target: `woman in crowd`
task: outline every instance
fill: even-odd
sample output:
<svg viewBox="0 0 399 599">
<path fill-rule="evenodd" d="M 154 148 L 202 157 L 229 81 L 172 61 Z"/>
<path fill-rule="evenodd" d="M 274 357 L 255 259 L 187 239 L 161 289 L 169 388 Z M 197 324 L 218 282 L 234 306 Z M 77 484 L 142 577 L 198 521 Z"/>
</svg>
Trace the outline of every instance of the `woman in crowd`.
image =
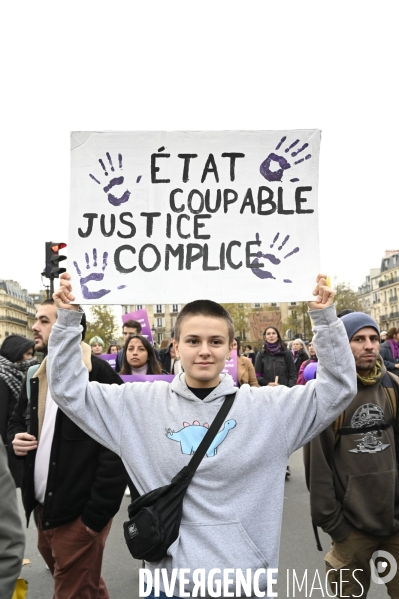
<svg viewBox="0 0 399 599">
<path fill-rule="evenodd" d="M 121 347 L 117 344 L 116 343 L 112 343 L 108 348 L 106 353 L 109 354 L 116 354 L 120 351 Z"/>
<path fill-rule="evenodd" d="M 264 346 L 262 350 L 258 352 L 255 362 L 255 371 L 260 386 L 271 386 L 284 385 L 288 387 L 292 387 L 296 384 L 297 374 L 292 354 L 287 348 L 280 335 L 279 331 L 274 326 L 270 326 L 265 329 L 263 336 L 264 340 Z"/>
<path fill-rule="evenodd" d="M 7 430 L 8 422 L 16 405 L 25 375 L 30 366 L 39 363 L 33 357 L 35 352 L 34 347 L 34 341 L 19 335 L 13 334 L 5 338 L 0 350 L 0 433 L 5 445 L 7 444 Z M 22 478 L 23 462 L 16 457 L 12 451 L 9 455 L 9 466 L 17 487 L 21 486 Z"/>
<path fill-rule="evenodd" d="M 257 380 L 255 370 L 251 360 L 249 358 L 240 355 L 240 340 L 234 337 L 232 349 L 237 351 L 237 373 L 238 387 L 244 384 L 248 384 L 251 386 L 259 387 L 259 384 Z"/>
<path fill-rule="evenodd" d="M 385 366 L 388 371 L 392 372 L 399 377 L 399 329 L 393 327 L 388 330 L 385 342 L 380 346 L 380 354 L 384 361 Z"/>
<path fill-rule="evenodd" d="M 300 385 L 305 385 L 307 381 L 305 377 L 304 372 L 305 368 L 311 363 L 317 363 L 318 360 L 315 349 L 311 340 L 308 345 L 308 350 L 310 355 L 310 359 L 303 361 L 300 367 L 297 380 L 297 384 Z"/>
<path fill-rule="evenodd" d="M 124 375 L 136 374 L 147 375 L 163 374 L 160 363 L 157 358 L 153 347 L 146 337 L 139 335 L 131 335 L 125 343 L 123 356 L 122 367 L 120 374 Z"/>
<path fill-rule="evenodd" d="M 98 356 L 104 353 L 104 347 L 105 345 L 103 340 L 98 336 L 95 336 L 90 339 L 89 344 L 91 347 L 92 354 Z"/>
<path fill-rule="evenodd" d="M 298 338 L 293 341 L 292 346 L 291 353 L 292 353 L 297 373 L 298 374 L 301 366 L 303 362 L 307 361 L 309 359 L 309 355 L 306 348 L 305 343 L 300 339 Z"/>
<path fill-rule="evenodd" d="M 244 356 L 245 356 L 251 360 L 254 365 L 255 362 L 255 353 L 253 349 L 252 345 L 247 344 L 244 349 Z"/>
</svg>

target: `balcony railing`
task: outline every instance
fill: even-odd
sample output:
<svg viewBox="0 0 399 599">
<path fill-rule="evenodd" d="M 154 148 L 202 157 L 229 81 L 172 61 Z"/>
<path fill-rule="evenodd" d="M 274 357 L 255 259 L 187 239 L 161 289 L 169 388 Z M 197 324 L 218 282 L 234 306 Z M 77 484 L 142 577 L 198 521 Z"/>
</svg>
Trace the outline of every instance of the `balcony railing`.
<svg viewBox="0 0 399 599">
<path fill-rule="evenodd" d="M 380 315 L 380 321 L 386 321 L 390 318 L 389 317 L 388 315 Z"/>
<path fill-rule="evenodd" d="M 394 311 L 396 312 L 391 312 L 389 316 L 391 318 L 389 319 L 394 319 L 399 317 L 399 311 Z"/>
<path fill-rule="evenodd" d="M 383 287 L 399 282 L 399 277 L 393 277 L 387 280 L 383 280 L 379 282 L 379 286 L 380 288 Z"/>
<path fill-rule="evenodd" d="M 29 325 L 28 324 L 27 320 L 24 320 L 17 318 L 14 317 L 0 316 L 0 321 L 6 321 L 6 322 L 18 324 L 26 327 Z"/>
<path fill-rule="evenodd" d="M 389 302 L 392 303 L 396 302 L 398 300 L 398 296 L 396 295 L 389 297 Z"/>
<path fill-rule="evenodd" d="M 7 301 L 0 301 L 0 307 L 8 307 L 16 309 L 21 312 L 25 312 L 27 311 L 27 307 L 23 305 L 17 304 L 13 302 Z"/>
</svg>

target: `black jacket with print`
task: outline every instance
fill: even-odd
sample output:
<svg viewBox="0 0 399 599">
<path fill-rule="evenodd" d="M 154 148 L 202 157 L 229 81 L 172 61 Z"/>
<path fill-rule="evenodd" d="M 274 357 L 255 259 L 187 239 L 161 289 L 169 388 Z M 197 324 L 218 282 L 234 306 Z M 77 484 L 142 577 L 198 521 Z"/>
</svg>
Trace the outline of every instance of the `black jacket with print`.
<svg viewBox="0 0 399 599">
<path fill-rule="evenodd" d="M 393 416 L 389 400 L 381 382 L 382 376 L 387 372 L 383 364 L 381 377 L 377 383 L 366 387 L 358 378 L 358 393 L 345 411 L 342 430 L 375 425 L 376 429 L 356 433 L 335 435 L 333 424 L 304 447 L 304 460 L 307 486 L 310 492 L 311 514 L 314 523 L 319 526 L 337 542 L 344 540 L 349 534 L 352 528 L 380 537 L 390 536 L 399 530 L 399 490 L 396 451 L 393 426 L 383 427 L 392 422 Z M 389 374 L 397 397 L 399 397 L 399 378 Z"/>
</svg>

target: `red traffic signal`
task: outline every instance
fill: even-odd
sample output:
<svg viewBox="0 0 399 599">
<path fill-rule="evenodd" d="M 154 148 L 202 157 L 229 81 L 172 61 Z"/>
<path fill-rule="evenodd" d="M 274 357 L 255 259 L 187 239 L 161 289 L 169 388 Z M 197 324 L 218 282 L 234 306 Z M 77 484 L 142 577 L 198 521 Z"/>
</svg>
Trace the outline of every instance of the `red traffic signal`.
<svg viewBox="0 0 399 599">
<path fill-rule="evenodd" d="M 58 253 L 59 250 L 64 248 L 67 247 L 67 244 L 63 243 L 59 243 L 51 245 L 51 250 L 56 253 Z"/>
<path fill-rule="evenodd" d="M 59 263 L 60 262 L 66 259 L 66 256 L 59 255 L 59 250 L 67 247 L 67 244 L 58 242 L 45 242 L 45 271 L 41 274 L 50 279 L 59 278 L 60 273 L 66 272 L 66 268 L 60 268 Z"/>
</svg>

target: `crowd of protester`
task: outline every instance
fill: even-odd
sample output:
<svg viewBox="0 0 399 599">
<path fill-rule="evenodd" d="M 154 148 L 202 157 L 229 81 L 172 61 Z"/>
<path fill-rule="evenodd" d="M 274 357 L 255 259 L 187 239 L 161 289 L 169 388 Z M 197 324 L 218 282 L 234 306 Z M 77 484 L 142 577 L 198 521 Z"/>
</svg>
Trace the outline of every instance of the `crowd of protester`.
<svg viewBox="0 0 399 599">
<path fill-rule="evenodd" d="M 101 563 L 105 543 L 113 517 L 119 508 L 124 493 L 137 498 L 142 490 L 136 488 L 120 454 L 102 446 L 102 435 L 94 432 L 92 440 L 83 425 L 81 429 L 72 416 L 63 415 L 51 397 L 45 364 L 51 330 L 57 321 L 56 305 L 50 300 L 38 309 L 33 341 L 17 335 L 7 336 L 0 349 L 0 427 L 2 443 L 6 449 L 1 447 L 2 470 L 8 471 L 6 461 L 11 475 L 4 484 L 4 493 L 21 486 L 27 518 L 34 509 L 38 532 L 38 547 L 54 578 L 54 598 L 79 597 L 83 585 L 87 587 L 87 597 L 109 597 L 101 574 Z M 98 334 L 84 344 L 85 321 L 83 315 L 83 340 L 81 344 L 83 360 L 89 372 L 89 380 L 104 384 L 124 384 L 119 375 L 186 375 L 187 381 L 191 375 L 185 369 L 178 351 L 179 333 L 162 342 L 158 351 L 142 333 L 140 323 L 131 319 L 123 324 L 123 345 L 114 339 L 107 345 Z M 313 339 L 284 340 L 278 327 L 267 326 L 263 332 L 262 346 L 247 344 L 242 346 L 240 336 L 234 336 L 226 359 L 230 359 L 232 350 L 237 354 L 237 388 L 302 388 L 317 378 L 319 361 Z M 399 383 L 394 382 L 399 373 L 399 329 L 393 328 L 380 333 L 377 324 L 367 315 L 347 310 L 338 316 L 344 324 L 357 368 L 358 394 L 361 408 L 364 393 L 374 391 L 373 400 L 384 413 L 387 409 L 375 389 L 387 372 L 392 372 L 394 395 L 399 392 Z M 326 563 L 339 569 L 346 565 L 341 552 L 348 551 L 346 540 L 351 533 L 354 549 L 365 542 L 363 536 L 390 540 L 390 552 L 399 555 L 399 501 L 395 499 L 393 520 L 381 525 L 381 535 L 377 526 L 363 525 L 361 517 L 353 518 L 340 506 L 341 496 L 335 497 L 336 483 L 331 474 L 330 497 L 336 511 L 343 514 L 339 532 L 319 516 L 323 511 L 314 499 L 315 482 L 310 485 L 315 476 L 328 479 L 331 466 L 319 465 L 319 472 L 315 471 L 313 452 L 321 452 L 317 435 L 313 441 L 305 437 L 305 462 L 307 481 L 311 494 L 312 516 L 315 522 L 331 535 L 333 544 Z M 18 576 L 19 570 L 15 565 L 21 558 L 24 544 L 18 515 L 14 513 L 9 517 L 13 527 L 15 544 L 7 544 L 8 558 Z M 369 343 L 370 368 L 364 366 L 351 343 Z M 12 573 L 0 586 L 0 596 L 10 599 L 13 579 Z M 361 563 L 367 573 L 361 579 L 367 595 L 370 573 L 364 565 L 370 554 L 365 550 Z M 66 570 L 59 567 L 55 553 L 64 553 L 71 563 Z M 74 546 L 83 529 L 87 535 L 85 551 Z M 116 355 L 115 371 L 100 357 L 105 354 Z M 63 498 L 66 492 L 65 483 L 76 490 L 66 505 Z M 60 431 L 67 431 L 73 445 L 59 439 Z M 398 576 L 388 587 L 389 592 L 397 593 Z M 35 358 L 35 351 L 43 352 L 45 358 L 41 365 Z M 380 444 L 373 447 L 348 450 L 372 453 Z M 28 463 L 31 475 L 22 481 L 22 472 Z M 75 460 L 79 470 L 67 468 L 71 459 Z M 56 470 L 51 471 L 55 454 L 62 466 L 57 463 Z M 367 340 L 358 339 L 359 333 L 367 330 Z M 79 482 L 83 472 L 88 472 L 83 485 Z M 388 437 L 395 450 L 396 437 Z M 368 512 L 364 517 L 367 523 L 373 520 Z M 292 474 L 287 464 L 285 479 Z M 325 426 L 326 433 L 333 435 L 331 427 Z M 99 476 L 90 477 L 98 467 Z M 385 467 L 390 466 L 387 451 Z M 388 429 L 378 424 L 380 432 Z M 337 581 L 330 575 L 330 584 Z M 349 585 L 345 591 L 354 591 Z M 392 410 L 396 419 L 396 406 Z"/>
</svg>

